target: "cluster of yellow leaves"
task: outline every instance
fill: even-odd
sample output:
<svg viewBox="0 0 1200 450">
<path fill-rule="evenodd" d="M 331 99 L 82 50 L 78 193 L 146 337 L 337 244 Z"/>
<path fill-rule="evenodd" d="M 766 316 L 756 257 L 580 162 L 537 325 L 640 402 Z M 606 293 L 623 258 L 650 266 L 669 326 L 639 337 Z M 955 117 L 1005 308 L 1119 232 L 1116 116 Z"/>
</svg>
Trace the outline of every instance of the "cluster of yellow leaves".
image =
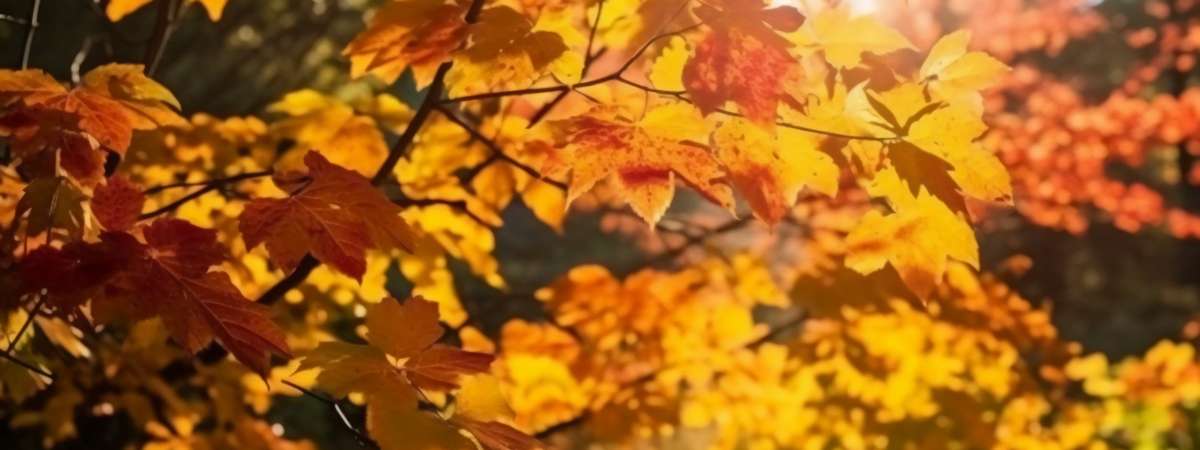
<svg viewBox="0 0 1200 450">
<path fill-rule="evenodd" d="M 579 266 L 536 294 L 554 320 L 545 324 L 516 320 L 505 323 L 496 345 L 474 332 L 463 336 L 465 345 L 483 350 L 502 348 L 495 368 L 515 413 L 514 425 L 532 433 L 586 414 L 615 420 L 603 430 L 592 430 L 604 439 L 616 441 L 657 434 L 661 426 L 673 426 L 680 383 L 703 384 L 711 382 L 716 374 L 733 363 L 729 352 L 763 337 L 767 329 L 753 320 L 752 309 L 766 305 L 781 306 L 785 297 L 757 259 L 742 255 L 730 262 L 714 259 L 677 274 L 645 269 L 621 281 L 600 266 Z"/>
</svg>

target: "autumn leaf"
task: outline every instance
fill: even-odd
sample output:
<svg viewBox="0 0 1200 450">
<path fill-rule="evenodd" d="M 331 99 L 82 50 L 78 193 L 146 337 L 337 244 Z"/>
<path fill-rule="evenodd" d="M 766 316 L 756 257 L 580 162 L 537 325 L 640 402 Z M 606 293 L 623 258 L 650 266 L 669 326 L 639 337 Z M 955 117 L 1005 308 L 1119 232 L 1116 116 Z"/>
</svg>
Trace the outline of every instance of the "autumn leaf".
<svg viewBox="0 0 1200 450">
<path fill-rule="evenodd" d="M 795 8 L 788 6 L 769 8 L 762 2 L 721 1 L 699 6 L 695 12 L 712 29 L 701 41 L 683 69 L 683 83 L 693 102 L 706 115 L 718 110 L 728 101 L 734 102 L 742 113 L 753 122 L 770 128 L 775 123 L 777 105 L 784 90 L 783 81 L 796 66 L 796 61 L 788 52 L 789 42 L 778 35 L 776 31 L 793 31 L 804 22 L 804 17 Z"/>
<path fill-rule="evenodd" d="M 455 55 L 455 63 L 447 78 L 451 94 L 458 95 L 505 86 L 526 87 L 542 76 L 555 61 L 567 54 L 568 48 L 561 36 L 551 31 L 534 30 L 534 24 L 523 14 L 507 6 L 496 6 L 482 11 L 477 22 L 469 26 L 468 34 L 470 45 Z M 582 60 L 579 68 L 574 70 L 576 74 L 581 68 Z"/>
<path fill-rule="evenodd" d="M 431 83 L 438 65 L 451 59 L 451 53 L 458 48 L 467 37 L 467 25 L 464 19 L 465 9 L 457 3 L 440 0 L 392 0 L 376 13 L 367 29 L 355 37 L 342 53 L 351 60 L 351 76 L 357 78 L 371 72 L 386 83 L 393 83 L 405 69 L 411 68 L 419 89 Z"/>
<path fill-rule="evenodd" d="M 25 217 L 25 234 L 34 235 L 56 229 L 68 236 L 77 239 L 82 237 L 86 225 L 83 204 L 86 196 L 66 177 L 39 178 L 24 187 L 23 193 L 15 208 L 15 218 Z M 15 228 L 9 232 L 15 232 Z"/>
<path fill-rule="evenodd" d="M 730 188 L 723 182 L 724 173 L 716 160 L 705 148 L 687 142 L 702 142 L 706 140 L 707 126 L 689 104 L 669 104 L 652 109 L 638 122 L 629 121 L 611 108 L 596 109 L 590 113 L 554 123 L 565 141 L 570 176 L 567 197 L 568 205 L 603 179 L 610 178 L 623 198 L 628 201 L 636 213 L 649 223 L 654 224 L 663 216 L 674 195 L 674 183 L 676 175 L 707 199 L 727 209 L 733 205 Z"/>
<path fill-rule="evenodd" d="M 94 69 L 85 75 L 80 86 L 68 90 L 43 72 L 36 70 L 14 71 L 0 69 L 0 135 L 9 136 L 15 154 L 27 164 L 38 164 L 51 168 L 57 164 L 82 182 L 92 183 L 102 179 L 106 150 L 122 156 L 129 146 L 134 129 L 151 129 L 163 125 L 183 123 L 173 109 L 179 104 L 166 89 L 141 73 L 141 65 L 108 64 Z"/>
<path fill-rule="evenodd" d="M 975 268 L 979 267 L 979 251 L 972 229 L 963 217 L 956 214 L 942 202 L 922 189 L 915 197 L 910 195 L 895 204 L 896 213 L 885 215 L 874 209 L 867 213 L 846 239 L 847 252 L 846 265 L 859 273 L 870 274 L 890 263 L 896 270 L 906 285 L 921 298 L 926 298 L 941 281 L 949 259 L 965 262 Z"/>
<path fill-rule="evenodd" d="M 880 22 L 876 17 L 869 15 L 853 17 L 847 7 L 826 9 L 818 14 L 798 32 L 790 36 L 790 40 L 800 47 L 822 50 L 827 61 L 836 68 L 841 69 L 853 68 L 861 65 L 863 53 L 883 55 L 903 49 L 915 48 L 904 35 Z"/>
<path fill-rule="evenodd" d="M 284 114 L 288 117 L 270 123 L 270 131 L 275 138 L 293 140 L 298 148 L 318 151 L 333 163 L 356 171 L 365 175 L 373 174 L 385 158 L 388 151 L 387 144 L 376 120 L 369 116 L 357 113 L 350 105 L 308 89 L 288 93 L 280 100 L 268 106 L 268 111 Z M 300 169 L 306 153 L 292 152 L 284 155 L 276 166 L 288 169 Z M 408 112 L 401 103 L 399 110 L 392 115 Z"/>
<path fill-rule="evenodd" d="M 809 186 L 829 196 L 837 195 L 839 170 L 831 157 L 817 149 L 817 140 L 810 135 L 796 130 L 778 129 L 774 138 L 766 131 L 745 120 L 731 120 L 722 125 L 713 135 L 713 144 L 717 157 L 728 172 L 732 184 L 748 202 L 755 215 L 761 220 L 773 225 L 785 217 L 802 189 Z"/>
<path fill-rule="evenodd" d="M 127 231 L 138 221 L 145 201 L 145 197 L 140 189 L 126 178 L 122 176 L 116 176 L 109 179 L 107 183 L 95 188 L 91 202 L 92 212 L 105 230 L 112 231 Z"/>
<path fill-rule="evenodd" d="M 964 99 L 981 107 L 982 100 L 978 92 L 995 84 L 1001 76 L 1010 70 L 1007 65 L 983 52 L 968 52 L 968 45 L 971 39 L 971 33 L 965 30 L 961 30 L 942 37 L 935 43 L 919 71 L 918 76 L 922 83 L 926 83 L 940 98 L 948 100 Z"/>
<path fill-rule="evenodd" d="M 434 448 L 468 448 L 454 427 L 417 410 L 418 389 L 434 391 L 447 391 L 458 388 L 463 376 L 486 373 L 492 361 L 491 355 L 466 351 L 435 343 L 442 336 L 442 329 L 438 322 L 437 305 L 416 296 L 402 303 L 390 297 L 369 308 L 367 315 L 367 346 L 327 341 L 303 358 L 299 371 L 319 369 L 316 385 L 340 397 L 353 392 L 363 393 L 367 401 L 368 431 L 385 450 L 411 448 L 414 443 L 427 444 Z"/>
<path fill-rule="evenodd" d="M 416 237 L 415 232 L 399 217 L 400 209 L 393 204 L 362 175 L 331 163 L 317 152 L 310 151 L 305 158 L 310 181 L 288 197 L 280 199 L 258 198 L 247 204 L 239 219 L 239 228 L 249 249 L 264 243 L 274 263 L 287 271 L 294 269 L 304 255 L 310 253 L 319 260 L 356 279 L 361 279 L 366 268 L 365 252 L 368 248 L 412 250 Z"/>
<path fill-rule="evenodd" d="M 91 296 L 93 314 L 101 324 L 118 318 L 141 319 L 157 316 L 162 318 L 176 343 L 191 353 L 199 352 L 214 339 L 229 350 L 238 360 L 261 375 L 270 368 L 269 356 L 273 353 L 288 357 L 289 351 L 283 332 L 270 319 L 266 308 L 245 298 L 226 273 L 210 269 L 226 259 L 226 250 L 216 241 L 216 232 L 176 219 L 160 219 L 139 229 L 144 242 L 125 232 L 105 232 L 97 243 L 76 242 L 59 249 L 43 246 L 22 261 L 22 274 L 28 289 L 44 289 L 70 301 L 58 303 L 63 306 L 76 306 Z"/>
</svg>

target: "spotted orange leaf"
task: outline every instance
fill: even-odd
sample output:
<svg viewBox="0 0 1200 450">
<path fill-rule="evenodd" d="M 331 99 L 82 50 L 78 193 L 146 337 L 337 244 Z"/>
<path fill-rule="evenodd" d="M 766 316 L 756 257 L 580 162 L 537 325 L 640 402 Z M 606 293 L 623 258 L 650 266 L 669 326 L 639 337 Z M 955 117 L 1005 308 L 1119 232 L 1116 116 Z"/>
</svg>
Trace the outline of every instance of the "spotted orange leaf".
<svg viewBox="0 0 1200 450">
<path fill-rule="evenodd" d="M 778 35 L 776 31 L 793 31 L 802 25 L 805 19 L 794 7 L 784 6 L 771 8 L 765 2 L 725 0 L 702 5 L 694 11 L 710 27 L 683 68 L 683 83 L 692 100 L 706 115 L 718 110 L 728 101 L 732 101 L 747 118 L 756 123 L 769 126 L 775 122 L 777 104 L 784 91 L 783 82 L 797 66 L 796 61 L 788 52 L 789 42 Z"/>
<path fill-rule="evenodd" d="M 567 164 L 570 173 L 567 200 L 568 204 L 590 189 L 600 180 L 610 178 L 620 194 L 629 202 L 635 212 L 650 224 L 656 223 L 666 211 L 673 197 L 676 175 L 702 195 L 726 209 L 733 204 L 731 189 L 723 181 L 724 174 L 719 164 L 706 148 L 694 143 L 707 140 L 707 126 L 690 104 L 669 104 L 650 110 L 638 123 L 626 118 L 612 108 L 599 108 L 587 114 L 553 123 L 566 142 Z"/>
</svg>

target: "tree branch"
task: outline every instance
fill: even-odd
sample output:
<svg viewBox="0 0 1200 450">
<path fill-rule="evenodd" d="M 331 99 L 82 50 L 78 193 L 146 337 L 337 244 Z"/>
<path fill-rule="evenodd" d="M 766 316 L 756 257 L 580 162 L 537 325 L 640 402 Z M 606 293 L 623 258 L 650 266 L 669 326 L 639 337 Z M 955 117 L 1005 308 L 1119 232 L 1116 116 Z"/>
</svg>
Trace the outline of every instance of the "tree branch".
<svg viewBox="0 0 1200 450">
<path fill-rule="evenodd" d="M 140 215 L 138 219 L 143 220 L 151 218 L 174 211 L 181 206 L 210 192 L 220 189 L 228 184 L 249 179 L 272 175 L 272 171 L 263 171 L 259 172 L 250 172 L 219 179 L 215 179 L 204 182 L 192 183 L 179 183 L 157 186 L 147 189 L 144 194 L 153 194 L 167 189 L 192 186 L 205 186 L 170 203 L 152 211 Z"/>
<path fill-rule="evenodd" d="M 359 444 L 365 448 L 378 449 L 378 444 L 368 436 L 353 426 L 341 408 L 337 401 L 326 397 L 303 387 L 289 380 L 282 380 L 282 383 L 301 392 L 306 395 L 329 405 L 339 417 L 342 423 L 355 437 Z"/>
<path fill-rule="evenodd" d="M 145 73 L 152 77 L 157 70 L 167 43 L 173 30 L 173 24 L 181 4 L 181 0 L 159 0 L 155 28 L 147 46 L 145 55 L 143 59 Z"/>
<path fill-rule="evenodd" d="M 506 154 L 495 141 L 482 134 L 473 126 L 467 123 L 455 113 L 443 105 L 440 105 L 436 108 L 448 119 L 470 134 L 472 138 L 479 141 L 489 148 L 498 159 L 508 163 L 521 170 L 532 177 L 563 190 L 567 188 L 566 184 L 556 180 L 546 178 L 536 169 L 525 164 Z"/>
<path fill-rule="evenodd" d="M 395 166 L 412 145 L 419 131 L 441 99 L 445 84 L 445 78 L 452 65 L 452 61 L 446 61 L 439 66 L 422 102 L 403 133 L 372 178 L 372 184 L 378 186 L 389 178 Z M 269 305 L 276 302 L 292 289 L 300 285 L 320 263 L 311 254 L 305 256 L 293 271 L 265 292 L 257 299 L 258 303 Z M 466 23 L 471 24 L 476 22 L 483 6 L 484 0 L 473 0 L 464 18 Z"/>
<path fill-rule="evenodd" d="M 26 31 L 20 63 L 20 69 L 24 70 L 28 68 L 30 55 L 31 55 L 32 45 L 36 31 L 39 26 L 38 20 L 41 2 L 41 0 L 33 0 L 32 8 L 26 24 Z"/>
</svg>

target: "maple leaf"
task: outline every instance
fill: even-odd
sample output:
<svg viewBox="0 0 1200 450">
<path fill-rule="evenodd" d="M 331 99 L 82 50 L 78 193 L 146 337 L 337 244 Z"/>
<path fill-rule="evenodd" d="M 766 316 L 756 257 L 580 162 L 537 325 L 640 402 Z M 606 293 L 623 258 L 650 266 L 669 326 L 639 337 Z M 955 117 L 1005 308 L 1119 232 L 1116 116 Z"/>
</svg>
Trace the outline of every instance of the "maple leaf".
<svg viewBox="0 0 1200 450">
<path fill-rule="evenodd" d="M 674 195 L 674 181 L 676 175 L 706 198 L 727 209 L 733 205 L 731 190 L 723 181 L 724 173 L 716 159 L 704 148 L 684 141 L 697 142 L 707 140 L 707 126 L 690 105 L 676 103 L 653 108 L 637 123 L 620 116 L 613 108 L 600 108 L 587 114 L 553 123 L 566 141 L 567 162 L 570 173 L 567 197 L 568 205 L 604 178 L 611 178 L 618 191 L 630 204 L 636 213 L 649 223 L 656 224 L 668 207 Z"/>
<path fill-rule="evenodd" d="M 122 156 L 129 146 L 134 129 L 150 129 L 162 125 L 182 123 L 182 119 L 164 104 L 178 108 L 178 103 L 166 89 L 141 73 L 141 65 L 110 64 L 91 70 L 78 87 L 68 90 L 51 77 L 38 70 L 11 71 L 0 69 L 0 135 L 10 136 L 14 153 L 26 163 L 43 159 L 41 164 L 51 169 L 60 164 L 69 174 L 85 182 L 99 181 L 103 176 L 104 149 Z"/>
<path fill-rule="evenodd" d="M 447 2 L 443 0 L 393 0 L 376 13 L 367 29 L 352 40 L 342 53 L 351 60 L 351 75 L 356 78 L 370 72 L 387 83 L 393 83 L 405 69 L 412 68 L 418 89 L 431 83 L 437 68 L 440 64 L 449 60 L 452 52 L 460 46 L 467 36 L 467 25 L 464 19 L 465 9 L 460 4 Z"/>
<path fill-rule="evenodd" d="M 257 198 L 248 203 L 239 219 L 239 227 L 248 248 L 253 248 L 264 242 L 273 262 L 287 271 L 294 269 L 304 255 L 310 253 L 319 260 L 356 279 L 361 279 L 366 268 L 365 251 L 370 248 L 389 249 L 399 248 L 411 251 L 417 238 L 415 232 L 399 216 L 401 210 L 391 202 L 362 175 L 331 163 L 319 153 L 311 150 L 304 158 L 310 182 L 288 197 L 279 199 Z"/>
<path fill-rule="evenodd" d="M 971 37 L 970 31 L 962 30 L 942 37 L 934 45 L 918 72 L 921 82 L 926 83 L 941 99 L 952 100 L 963 98 L 981 107 L 982 99 L 977 92 L 992 86 L 1004 74 L 1011 70 L 1003 63 L 984 52 L 968 52 L 968 47 Z"/>
<path fill-rule="evenodd" d="M 722 125 L 713 135 L 713 143 L 717 157 L 728 171 L 731 182 L 748 202 L 755 215 L 770 224 L 776 224 L 787 214 L 803 187 L 808 185 L 829 196 L 837 195 L 839 169 L 830 156 L 816 149 L 818 142 L 810 134 L 788 129 L 778 129 L 774 138 L 766 131 L 744 120 L 731 120 Z"/>
<path fill-rule="evenodd" d="M 964 262 L 977 269 L 979 265 L 978 246 L 971 228 L 965 219 L 956 214 L 937 198 L 923 189 L 914 196 L 910 194 L 894 203 L 895 214 L 884 215 L 876 210 L 868 212 L 846 239 L 847 252 L 846 265 L 859 273 L 871 274 L 890 262 L 906 285 L 921 298 L 927 298 L 941 280 L 947 266 L 947 257 Z"/>
<path fill-rule="evenodd" d="M 284 334 L 269 318 L 267 308 L 245 298 L 226 273 L 210 269 L 226 260 L 226 250 L 216 241 L 216 232 L 178 219 L 160 219 L 139 229 L 143 242 L 127 232 L 105 232 L 97 243 L 72 242 L 61 249 L 43 246 L 22 260 L 21 272 L 28 289 L 47 291 L 61 296 L 60 306 L 76 306 L 91 297 L 93 314 L 100 324 L 122 317 L 136 320 L 156 316 L 161 317 L 175 342 L 191 353 L 198 352 L 215 339 L 244 364 L 259 374 L 265 374 L 270 367 L 269 354 L 290 355 Z"/>
<path fill-rule="evenodd" d="M 856 68 L 862 61 L 863 52 L 882 55 L 903 49 L 915 48 L 906 37 L 895 30 L 883 24 L 874 16 L 868 15 L 853 17 L 847 7 L 826 9 L 818 14 L 797 33 L 789 36 L 790 40 L 801 47 L 816 48 L 824 51 L 825 59 L 837 69 Z"/>
<path fill-rule="evenodd" d="M 455 63 L 447 79 L 452 96 L 503 86 L 525 87 L 539 79 L 551 65 L 569 52 L 562 36 L 552 31 L 534 30 L 534 24 L 523 14 L 507 6 L 497 6 L 482 11 L 477 22 L 469 26 L 469 46 L 456 54 Z M 578 61 L 580 67 L 570 70 L 576 75 L 581 69 L 582 61 Z"/>
<path fill-rule="evenodd" d="M 22 198 L 17 202 L 14 218 L 25 217 L 25 233 L 30 236 L 55 229 L 65 232 L 66 236 L 76 239 L 81 238 L 85 227 L 85 218 L 83 206 L 85 195 L 66 177 L 38 178 L 24 187 Z M 11 234 L 16 229 L 9 229 Z"/>
<path fill-rule="evenodd" d="M 964 196 L 992 202 L 1012 203 L 1012 189 L 1009 174 L 997 157 L 982 148 L 976 141 L 987 129 L 978 111 L 959 103 L 949 104 L 927 101 L 919 84 L 905 83 L 876 97 L 860 85 L 850 92 L 847 99 L 847 109 L 850 116 L 858 119 L 864 128 L 877 135 L 899 136 L 900 140 L 887 143 L 888 158 L 899 175 L 909 185 L 909 195 L 914 195 L 921 186 L 957 211 L 965 211 Z M 858 144 L 864 147 L 883 148 L 885 143 Z M 891 190 L 879 190 L 880 194 L 887 195 Z"/>
<path fill-rule="evenodd" d="M 419 297 L 413 297 L 402 303 L 390 297 L 368 308 L 366 324 L 368 346 L 336 342 L 324 342 L 303 358 L 298 371 L 318 369 L 317 385 L 335 395 L 344 396 L 354 392 L 362 392 L 366 398 L 368 411 L 368 431 L 384 449 L 405 449 L 420 444 L 432 444 L 431 448 L 469 448 L 453 428 L 417 410 L 417 389 L 448 391 L 459 387 L 462 376 L 487 372 L 493 359 L 491 355 L 465 351 L 435 343 L 444 332 L 438 322 L 437 305 Z"/>
<path fill-rule="evenodd" d="M 683 83 L 693 102 L 706 115 L 722 107 L 726 101 L 733 101 L 747 118 L 760 125 L 771 127 L 775 123 L 777 105 L 784 90 L 783 81 L 796 66 L 796 61 L 788 52 L 789 42 L 778 35 L 774 30 L 793 31 L 804 22 L 804 17 L 795 8 L 788 6 L 768 8 L 764 2 L 723 1 L 712 3 L 721 7 L 702 5 L 695 12 L 712 29 L 701 41 L 683 69 Z"/>
<path fill-rule="evenodd" d="M 125 231 L 131 228 L 139 219 L 145 198 L 141 190 L 124 176 L 117 176 L 112 178 L 105 184 L 97 187 L 94 191 L 91 203 L 92 211 L 103 228 L 109 231 Z"/>
</svg>

